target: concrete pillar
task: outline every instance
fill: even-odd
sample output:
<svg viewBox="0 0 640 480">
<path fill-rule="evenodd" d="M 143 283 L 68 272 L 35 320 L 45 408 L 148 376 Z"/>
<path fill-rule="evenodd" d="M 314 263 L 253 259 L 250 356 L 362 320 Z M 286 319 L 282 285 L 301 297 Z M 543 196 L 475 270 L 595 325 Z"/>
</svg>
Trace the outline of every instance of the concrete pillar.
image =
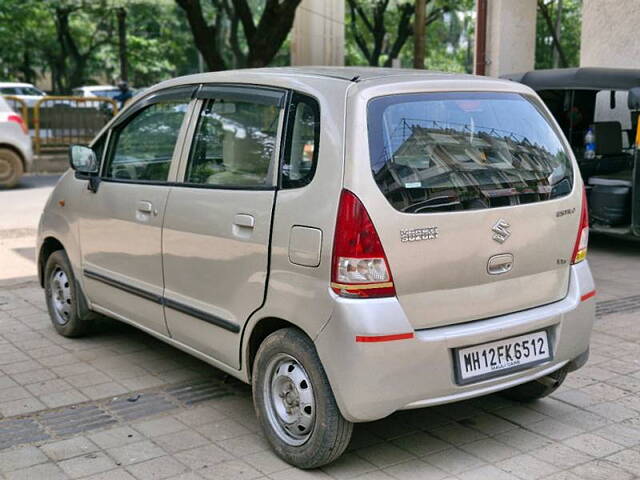
<svg viewBox="0 0 640 480">
<path fill-rule="evenodd" d="M 344 65 L 344 17 L 345 11 L 344 0 L 303 0 L 297 9 L 292 31 L 291 52 L 291 64 L 296 66 L 309 65 Z"/>
<path fill-rule="evenodd" d="M 593 67 L 640 68 L 640 0 L 583 0 L 582 15 L 580 66 Z"/>
<path fill-rule="evenodd" d="M 488 0 L 486 52 L 486 75 L 491 76 L 498 76 L 508 73 L 527 71 L 534 69 L 535 56 L 536 16 L 537 0 Z"/>
</svg>

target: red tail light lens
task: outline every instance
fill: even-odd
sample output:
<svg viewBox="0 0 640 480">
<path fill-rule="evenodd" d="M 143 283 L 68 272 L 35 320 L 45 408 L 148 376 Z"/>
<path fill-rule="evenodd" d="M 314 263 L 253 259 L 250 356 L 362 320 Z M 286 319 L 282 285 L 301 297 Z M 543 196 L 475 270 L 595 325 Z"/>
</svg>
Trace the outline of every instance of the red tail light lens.
<svg viewBox="0 0 640 480">
<path fill-rule="evenodd" d="M 21 116 L 16 114 L 12 114 L 7 117 L 7 121 L 16 123 L 20 125 L 24 133 L 26 134 L 28 133 L 28 129 Z"/>
<path fill-rule="evenodd" d="M 572 265 L 582 261 L 586 258 L 588 245 L 589 229 L 588 206 L 586 196 L 586 191 L 583 190 L 582 203 L 581 209 L 580 224 L 577 237 L 572 256 Z"/>
<path fill-rule="evenodd" d="M 338 294 L 342 296 L 367 298 L 395 296 L 396 292 L 386 256 L 377 232 L 362 202 L 351 192 L 347 190 L 343 190 L 341 195 L 336 225 L 332 263 L 332 275 L 331 288 Z"/>
</svg>

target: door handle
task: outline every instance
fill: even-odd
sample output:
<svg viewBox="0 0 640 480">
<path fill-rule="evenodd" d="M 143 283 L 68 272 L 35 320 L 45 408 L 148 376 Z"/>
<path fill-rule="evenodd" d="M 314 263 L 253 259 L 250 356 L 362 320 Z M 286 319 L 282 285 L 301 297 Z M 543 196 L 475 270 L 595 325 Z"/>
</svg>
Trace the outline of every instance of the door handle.
<svg viewBox="0 0 640 480">
<path fill-rule="evenodd" d="M 147 201 L 139 201 L 137 205 L 137 210 L 142 213 L 151 214 L 157 215 L 157 210 L 156 212 L 153 208 L 153 204 L 151 202 Z"/>
<path fill-rule="evenodd" d="M 255 224 L 255 219 L 252 215 L 244 214 L 236 214 L 234 217 L 234 225 L 241 227 L 250 228 L 254 228 Z"/>
</svg>

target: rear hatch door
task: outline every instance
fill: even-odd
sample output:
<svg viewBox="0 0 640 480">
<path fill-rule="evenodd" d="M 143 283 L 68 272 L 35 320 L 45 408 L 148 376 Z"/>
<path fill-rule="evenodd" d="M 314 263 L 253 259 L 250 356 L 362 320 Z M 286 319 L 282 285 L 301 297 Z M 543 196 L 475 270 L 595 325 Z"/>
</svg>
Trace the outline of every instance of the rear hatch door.
<svg viewBox="0 0 640 480">
<path fill-rule="evenodd" d="M 578 229 L 582 194 L 570 155 L 557 131 L 534 100 L 515 93 L 456 92 L 395 95 L 375 98 L 368 103 L 367 114 L 370 167 L 373 173 L 371 185 L 361 182 L 356 193 L 363 201 L 379 234 L 389 262 L 398 298 L 415 329 L 454 324 L 515 312 L 560 300 L 567 295 L 572 252 Z"/>
</svg>

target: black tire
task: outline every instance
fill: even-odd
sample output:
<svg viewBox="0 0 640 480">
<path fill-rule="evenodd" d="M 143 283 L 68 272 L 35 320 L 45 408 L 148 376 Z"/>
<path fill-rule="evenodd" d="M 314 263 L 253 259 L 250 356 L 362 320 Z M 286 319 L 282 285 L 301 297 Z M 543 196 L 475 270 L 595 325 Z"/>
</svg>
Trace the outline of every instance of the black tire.
<svg viewBox="0 0 640 480">
<path fill-rule="evenodd" d="M 524 403 L 531 402 L 549 395 L 559 388 L 566 378 L 568 371 L 566 367 L 564 367 L 546 376 L 540 378 L 517 386 L 501 392 L 501 395 L 511 400 Z"/>
<path fill-rule="evenodd" d="M 285 328 L 272 333 L 262 342 L 254 360 L 252 382 L 254 405 L 257 417 L 267 439 L 278 456 L 291 465 L 304 469 L 316 468 L 327 464 L 337 459 L 347 447 L 353 430 L 353 424 L 345 419 L 341 414 L 327 378 L 312 341 L 302 332 L 294 328 Z M 275 391 L 272 378 L 284 378 L 276 374 L 281 370 L 274 368 L 284 357 L 289 357 L 303 369 L 298 370 L 310 380 L 311 392 L 300 390 L 301 395 L 297 396 L 298 406 L 292 409 L 302 416 L 302 410 L 306 412 L 310 404 L 299 404 L 303 398 L 313 398 L 315 410 L 313 425 L 310 429 L 305 440 L 288 438 L 284 428 L 278 427 L 279 422 L 273 414 L 275 402 L 265 394 L 265 382 L 269 382 L 271 392 Z M 289 398 L 280 396 L 284 407 Z M 285 372 L 295 372 L 290 365 Z M 293 441 L 304 442 L 297 445 L 291 445 Z M 303 380 L 301 388 L 307 389 Z"/>
<path fill-rule="evenodd" d="M 5 148 L 0 148 L 0 186 L 8 188 L 13 188 L 18 184 L 24 172 L 24 167 L 20 156 L 12 150 Z"/>
<path fill-rule="evenodd" d="M 90 322 L 88 318 L 81 318 L 79 307 L 79 298 L 74 275 L 66 253 L 61 249 L 52 253 L 47 260 L 44 271 L 44 283 L 46 303 L 53 326 L 60 335 L 67 337 L 78 337 L 84 335 L 88 330 Z"/>
</svg>

